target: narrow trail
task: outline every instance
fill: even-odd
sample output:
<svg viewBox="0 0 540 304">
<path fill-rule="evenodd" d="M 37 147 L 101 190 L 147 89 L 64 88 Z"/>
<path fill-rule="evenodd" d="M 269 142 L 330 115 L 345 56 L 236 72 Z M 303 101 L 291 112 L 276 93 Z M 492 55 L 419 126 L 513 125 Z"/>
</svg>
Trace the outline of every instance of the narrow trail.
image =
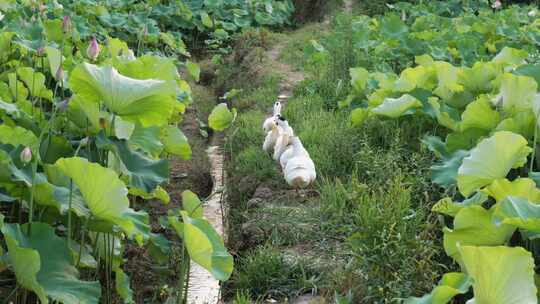
<svg viewBox="0 0 540 304">
<path fill-rule="evenodd" d="M 224 235 L 224 207 L 225 198 L 224 187 L 225 183 L 224 162 L 224 156 L 221 150 L 221 141 L 219 137 L 215 135 L 206 151 L 211 164 L 211 173 L 213 181 L 213 186 L 212 193 L 204 205 L 204 216 L 224 240 L 226 240 L 226 235 Z M 190 269 L 187 304 L 214 304 L 220 302 L 220 285 L 218 280 L 214 279 L 208 271 L 192 261 L 190 264 Z"/>
<path fill-rule="evenodd" d="M 212 193 L 204 205 L 204 216 L 222 237 L 226 241 L 224 225 L 226 203 L 224 160 L 224 156 L 221 150 L 221 139 L 215 135 L 206 151 L 211 164 L 211 173 L 213 181 L 213 186 Z M 209 272 L 194 262 L 191 262 L 190 269 L 187 304 L 210 304 L 221 303 L 219 281 L 213 278 Z M 287 101 L 292 97 L 294 88 L 305 79 L 306 75 L 303 71 L 299 71 L 290 65 L 281 61 L 280 56 L 287 42 L 280 42 L 265 53 L 270 65 L 282 75 L 282 80 L 279 86 L 278 100 L 286 105 Z M 300 304 L 310 303 L 314 298 L 311 296 L 302 296 L 291 303 Z M 352 13 L 352 0 L 345 0 L 342 8 L 345 13 Z"/>
</svg>

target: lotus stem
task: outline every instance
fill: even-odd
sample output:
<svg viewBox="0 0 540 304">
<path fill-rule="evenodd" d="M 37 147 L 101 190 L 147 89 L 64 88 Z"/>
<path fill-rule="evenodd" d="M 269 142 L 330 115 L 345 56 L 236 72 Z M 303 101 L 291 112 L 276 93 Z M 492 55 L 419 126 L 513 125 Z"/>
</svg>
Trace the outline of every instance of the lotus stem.
<svg viewBox="0 0 540 304">
<path fill-rule="evenodd" d="M 538 132 L 538 127 L 535 123 L 535 129 L 533 143 L 533 150 L 532 152 L 530 165 L 529 172 L 533 172 L 533 169 L 535 157 L 536 151 L 536 147 Z"/>
<path fill-rule="evenodd" d="M 73 188 L 73 181 L 74 180 L 70 179 L 69 199 L 68 208 L 68 219 L 67 238 L 68 247 L 71 251 L 71 245 L 72 227 L 72 219 L 71 210 L 72 206 Z"/>
<path fill-rule="evenodd" d="M 34 192 L 35 184 L 34 186 L 35 177 L 37 169 L 37 157 L 34 157 L 32 163 L 32 172 L 31 181 L 30 196 L 30 200 L 29 205 L 30 203 L 29 217 L 28 221 L 29 221 L 28 226 L 28 230 L 27 232 L 30 237 L 31 235 L 31 226 L 33 221 L 34 205 Z"/>
</svg>

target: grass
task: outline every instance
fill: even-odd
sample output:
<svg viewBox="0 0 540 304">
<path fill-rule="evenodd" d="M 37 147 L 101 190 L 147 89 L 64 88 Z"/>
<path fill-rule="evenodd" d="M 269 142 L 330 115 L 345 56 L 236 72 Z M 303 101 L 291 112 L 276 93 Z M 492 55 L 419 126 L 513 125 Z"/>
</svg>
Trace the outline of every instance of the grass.
<svg viewBox="0 0 540 304">
<path fill-rule="evenodd" d="M 291 41 L 285 45 L 280 55 L 279 59 L 284 62 L 291 65 L 298 70 L 303 69 L 306 59 L 304 53 L 305 49 L 310 46 L 311 40 L 318 40 L 321 38 L 321 34 L 324 30 L 324 26 L 320 23 L 308 23 L 296 31 L 277 34 L 280 40 L 286 40 Z"/>
</svg>

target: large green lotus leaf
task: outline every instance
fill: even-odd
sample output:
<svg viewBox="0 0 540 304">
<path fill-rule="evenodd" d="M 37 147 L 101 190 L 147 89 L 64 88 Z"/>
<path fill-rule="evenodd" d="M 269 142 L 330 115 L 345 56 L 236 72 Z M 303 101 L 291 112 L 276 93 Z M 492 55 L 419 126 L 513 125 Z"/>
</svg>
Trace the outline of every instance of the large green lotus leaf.
<svg viewBox="0 0 540 304">
<path fill-rule="evenodd" d="M 535 116 L 532 111 L 520 111 L 522 112 L 515 113 L 510 117 L 504 119 L 496 126 L 495 131 L 508 131 L 519 134 L 527 138 L 532 138 L 534 134 L 534 131 L 536 120 Z"/>
<path fill-rule="evenodd" d="M 196 82 L 198 82 L 200 78 L 201 69 L 200 69 L 199 65 L 189 60 L 187 60 L 186 63 L 186 67 L 189 73 L 193 78 Z"/>
<path fill-rule="evenodd" d="M 372 112 L 378 115 L 384 116 L 392 118 L 396 118 L 404 115 L 412 113 L 412 109 L 421 108 L 422 104 L 419 100 L 409 94 L 405 94 L 399 98 L 386 98 L 382 104 L 372 109 Z"/>
<path fill-rule="evenodd" d="M 488 200 L 488 195 L 484 193 L 479 191 L 469 198 L 466 199 L 461 202 L 457 202 L 453 201 L 451 197 L 446 197 L 440 200 L 432 207 L 432 211 L 448 215 L 449 216 L 455 217 L 458 212 L 462 209 L 469 206 L 476 205 L 481 205 Z"/>
<path fill-rule="evenodd" d="M 138 196 L 146 200 L 155 199 L 161 200 L 164 204 L 168 204 L 170 201 L 170 197 L 166 190 L 159 186 L 151 193 L 147 193 L 140 189 L 136 188 L 130 188 L 129 190 L 129 194 L 133 195 Z"/>
<path fill-rule="evenodd" d="M 36 151 L 38 146 L 38 138 L 30 131 L 21 127 L 16 126 L 12 127 L 4 124 L 0 126 L 0 143 L 13 145 L 14 147 L 19 145 L 32 148 L 33 151 Z"/>
<path fill-rule="evenodd" d="M 49 41 L 53 41 L 59 43 L 61 43 L 63 39 L 64 35 L 62 27 L 62 20 L 60 19 L 48 19 L 43 22 L 43 24 L 47 37 Z"/>
<path fill-rule="evenodd" d="M 540 205 L 538 204 L 532 203 L 526 198 L 514 196 L 507 196 L 504 200 L 495 206 L 495 210 L 494 217 L 498 222 L 502 222 L 504 224 L 511 225 L 530 232 L 539 233 L 540 231 Z"/>
<path fill-rule="evenodd" d="M 155 79 L 167 81 L 171 80 L 175 80 L 179 78 L 178 70 L 171 58 L 161 57 L 153 55 L 145 55 L 134 60 L 115 64 L 115 66 L 122 75 L 136 79 Z"/>
<path fill-rule="evenodd" d="M 121 160 L 122 164 L 125 168 L 125 172 L 129 177 L 129 184 L 133 187 L 138 188 L 148 193 L 152 192 L 162 183 L 168 180 L 169 172 L 169 165 L 167 160 L 154 160 L 137 151 L 132 150 L 128 145 L 128 141 L 105 137 L 104 133 L 100 132 L 96 139 L 96 144 L 99 148 L 108 150 L 112 152 Z"/>
<path fill-rule="evenodd" d="M 432 67 L 419 66 L 412 68 L 408 68 L 402 71 L 398 80 L 394 84 L 394 90 L 401 92 L 409 92 L 417 88 L 422 88 L 427 90 L 431 90 L 435 88 L 438 82 L 436 73 Z"/>
<path fill-rule="evenodd" d="M 515 227 L 504 224 L 495 224 L 492 218 L 495 209 L 488 210 L 476 205 L 463 208 L 457 213 L 454 219 L 454 224 L 453 229 L 443 228 L 444 236 L 443 240 L 445 252 L 450 256 L 461 264 L 462 260 L 458 248 L 460 245 L 491 246 L 501 245 L 507 242 L 516 229 Z"/>
<path fill-rule="evenodd" d="M 475 148 L 471 150 L 471 154 L 463 160 L 463 162 L 458 171 L 457 181 L 460 192 L 467 197 L 476 190 L 490 184 L 495 180 L 504 178 L 512 168 L 518 168 L 526 164 L 527 156 L 533 151 L 527 144 L 527 140 L 520 135 L 505 131 L 500 131 L 495 133 L 490 137 L 481 141 Z"/>
<path fill-rule="evenodd" d="M 34 196 L 37 203 L 46 206 L 51 206 L 57 209 L 60 214 L 66 214 L 69 209 L 70 199 L 70 191 L 69 187 L 64 187 L 50 183 L 42 173 L 37 173 L 34 182 Z M 89 218 L 91 214 L 86 206 L 83 198 L 80 192 L 74 185 L 71 194 L 71 211 L 80 217 Z M 27 190 L 26 199 L 29 199 L 30 191 Z"/>
<path fill-rule="evenodd" d="M 65 175 L 71 178 L 73 182 L 79 189 L 88 207 L 94 216 L 98 219 L 113 223 L 117 225 L 130 237 L 134 236 L 138 237 L 144 234 L 134 220 L 132 215 L 136 212 L 129 207 L 129 201 L 127 197 L 128 191 L 125 185 L 113 170 L 102 167 L 98 164 L 89 162 L 86 159 L 77 157 L 59 159 L 54 165 Z"/>
<path fill-rule="evenodd" d="M 100 129 L 99 122 L 100 118 L 104 118 L 108 120 L 110 115 L 108 113 L 100 111 L 99 105 L 83 97 L 78 95 L 72 96 L 68 105 L 67 114 L 68 119 L 73 123 L 79 128 L 92 134 L 96 134 Z"/>
<path fill-rule="evenodd" d="M 199 219 L 203 218 L 203 204 L 200 200 L 196 194 L 189 190 L 185 190 L 182 194 L 182 206 L 183 210 L 187 211 L 188 215 L 192 218 Z"/>
<path fill-rule="evenodd" d="M 4 31 L 0 34 L 0 60 L 2 60 L 2 62 L 7 59 L 12 50 L 11 44 L 12 38 L 15 34 L 16 33 Z"/>
<path fill-rule="evenodd" d="M 128 77 L 119 74 L 115 68 L 109 66 L 99 67 L 88 63 L 84 63 L 79 65 L 72 71 L 69 83 L 72 90 L 78 95 L 90 101 L 97 103 L 103 102 L 108 109 L 118 115 L 128 120 L 140 122 L 143 126 L 158 125 L 163 125 L 167 123 L 172 114 L 176 101 L 176 83 L 173 81 L 165 81 L 153 79 L 141 80 Z"/>
<path fill-rule="evenodd" d="M 501 76 L 500 92 L 500 96 L 502 99 L 502 109 L 509 113 L 513 113 L 532 109 L 532 106 L 536 96 L 537 86 L 535 79 L 527 76 L 520 76 L 509 73 L 506 73 Z"/>
<path fill-rule="evenodd" d="M 160 136 L 161 136 L 162 128 L 156 126 L 144 127 L 140 124 L 136 124 L 134 129 L 128 141 L 129 145 L 136 147 L 149 154 L 155 156 L 157 156 L 163 151 L 164 145 L 161 141 Z"/>
<path fill-rule="evenodd" d="M 135 129 L 136 125 L 136 124 L 125 120 L 120 117 L 122 116 L 116 116 L 114 122 L 114 133 L 116 137 L 120 139 L 124 139 L 129 140 L 132 135 Z"/>
<path fill-rule="evenodd" d="M 17 117 L 22 114 L 21 113 L 18 108 L 16 104 L 10 103 L 5 102 L 0 99 L 0 110 L 4 111 L 9 115 L 11 115 Z"/>
<path fill-rule="evenodd" d="M 520 247 L 505 247 L 507 246 L 487 247 L 461 246 L 460 250 L 467 273 L 473 280 L 474 299 L 466 303 L 473 304 L 513 304 L 538 303 L 537 296 L 537 290 L 534 280 L 534 262 L 531 253 Z"/>
<path fill-rule="evenodd" d="M 386 37 L 390 39 L 400 39 L 404 37 L 408 31 L 408 27 L 401 19 L 398 15 L 389 15 L 382 19 L 380 29 L 381 34 Z"/>
<path fill-rule="evenodd" d="M 439 124 L 448 128 L 451 130 L 457 131 L 459 128 L 459 122 L 453 118 L 451 112 L 447 111 L 450 107 L 445 107 L 439 103 L 438 97 L 428 97 L 428 103 L 432 112 L 436 119 Z M 428 113 L 424 107 L 424 112 Z"/>
<path fill-rule="evenodd" d="M 538 189 L 534 180 L 527 178 L 519 178 L 512 181 L 506 179 L 502 179 L 496 180 L 493 183 L 481 190 L 484 193 L 494 198 L 497 203 L 502 201 L 508 196 L 518 197 L 527 199 L 533 202 L 540 202 L 540 189 Z"/>
<path fill-rule="evenodd" d="M 524 65 L 517 67 L 512 73 L 517 75 L 528 76 L 534 78 L 539 86 L 540 86 L 540 64 L 526 64 L 528 65 Z"/>
<path fill-rule="evenodd" d="M 48 297 L 55 301 L 67 304 L 98 304 L 101 293 L 100 283 L 96 281 L 80 281 L 78 271 L 73 265 L 73 260 L 65 240 L 55 235 L 54 228 L 45 223 L 33 222 L 31 229 L 31 236 L 28 235 L 28 223 L 21 226 L 14 224 L 5 224 L 2 228 L 2 232 L 6 240 L 11 264 L 14 270 L 18 283 L 37 294 L 41 302 L 45 304 L 49 303 Z"/>
<path fill-rule="evenodd" d="M 435 154 L 437 158 L 446 158 L 451 155 L 450 154 L 448 150 L 445 143 L 444 143 L 439 136 L 425 135 L 421 140 L 421 141 L 429 150 Z"/>
<path fill-rule="evenodd" d="M 492 62 L 506 66 L 518 66 L 523 64 L 528 56 L 527 51 L 512 48 L 508 47 L 505 47 L 493 58 Z"/>
<path fill-rule="evenodd" d="M 123 56 L 127 55 L 130 49 L 129 48 L 126 42 L 123 41 L 117 38 L 113 38 L 109 37 L 107 41 L 107 48 L 111 57 L 115 58 L 119 56 Z M 122 74 L 127 75 L 121 71 L 119 70 Z"/>
<path fill-rule="evenodd" d="M 22 101 L 27 99 L 29 94 L 29 92 L 22 81 L 17 80 L 17 77 L 15 73 L 9 73 L 8 75 L 8 79 L 9 87 L 11 95 L 11 100 L 16 101 Z"/>
<path fill-rule="evenodd" d="M 370 111 L 366 108 L 356 108 L 350 112 L 350 118 L 351 126 L 356 127 L 361 126 L 364 122 L 369 116 Z"/>
<path fill-rule="evenodd" d="M 43 163 L 52 164 L 56 162 L 59 158 L 72 156 L 75 152 L 69 141 L 64 136 L 47 134 L 43 139 L 39 148 L 40 152 L 41 160 Z"/>
<path fill-rule="evenodd" d="M 469 151 L 462 150 L 458 150 L 453 153 L 447 157 L 443 158 L 440 162 L 435 164 L 431 166 L 431 177 L 433 182 L 443 187 L 448 188 L 456 184 L 458 173 L 459 167 L 462 165 L 463 159 L 469 155 Z"/>
<path fill-rule="evenodd" d="M 21 146 L 14 147 L 11 145 L 5 145 L 0 142 L 0 181 L 8 183 L 14 182 L 18 184 L 21 183 L 28 187 L 32 187 L 32 166 L 22 164 L 20 159 L 20 155 L 25 147 Z"/>
<path fill-rule="evenodd" d="M 59 67 L 60 67 L 63 57 L 60 51 L 56 48 L 50 46 L 47 46 L 46 48 L 45 46 L 45 50 L 49 64 L 50 72 L 52 76 L 56 79 L 57 72 Z"/>
<path fill-rule="evenodd" d="M 437 95 L 443 99 L 449 99 L 456 93 L 462 92 L 464 89 L 463 85 L 458 83 L 458 76 L 460 69 L 446 62 L 435 62 L 433 66 L 436 72 L 438 80 L 438 85 L 434 92 Z"/>
<path fill-rule="evenodd" d="M 351 84 L 353 88 L 357 93 L 361 93 L 365 90 L 368 80 L 370 76 L 369 72 L 365 69 L 361 67 L 356 67 L 358 68 L 351 68 L 349 71 L 351 79 Z"/>
<path fill-rule="evenodd" d="M 486 93 L 490 92 L 492 89 L 492 81 L 499 75 L 499 71 L 495 64 L 487 62 L 476 62 L 471 68 L 463 67 L 458 75 L 459 83 L 463 85 L 464 89 L 475 94 Z"/>
<path fill-rule="evenodd" d="M 46 78 L 43 74 L 39 72 L 35 72 L 34 69 L 27 67 L 17 68 L 18 77 L 24 82 L 30 93 L 34 97 L 40 97 L 52 101 L 52 97 L 53 95 L 51 90 L 47 89 L 45 82 Z"/>
<path fill-rule="evenodd" d="M 204 219 L 197 219 L 189 217 L 187 211 L 181 211 L 183 222 L 183 240 L 191 259 L 198 264 L 210 272 L 214 278 L 223 281 L 227 280 L 231 275 L 233 268 L 233 258 L 227 251 L 220 236 L 210 224 Z"/>
<path fill-rule="evenodd" d="M 190 160 L 192 152 L 187 138 L 177 126 L 173 126 L 169 125 L 161 130 L 161 141 L 163 142 L 164 146 L 166 152 L 180 157 L 185 160 Z"/>
<path fill-rule="evenodd" d="M 208 118 L 208 123 L 210 127 L 214 130 L 218 131 L 222 131 L 229 127 L 233 121 L 235 117 L 235 113 L 229 110 L 226 103 L 221 103 L 214 107 Z"/>
<path fill-rule="evenodd" d="M 453 132 L 447 135 L 446 140 L 446 146 L 449 151 L 466 150 L 470 150 L 476 146 L 480 139 L 489 135 L 489 131 L 482 129 L 470 128 L 462 132 Z"/>
<path fill-rule="evenodd" d="M 130 304 L 135 303 L 133 299 L 133 292 L 130 286 L 130 280 L 129 276 L 120 268 L 118 267 L 114 270 L 115 274 L 115 287 L 117 292 L 126 304 Z"/>
<path fill-rule="evenodd" d="M 485 95 L 482 95 L 474 101 L 468 104 L 465 110 L 462 114 L 462 120 L 460 124 L 460 128 L 462 132 L 468 129 L 474 128 L 486 130 L 490 131 L 496 127 L 499 122 L 500 118 L 500 114 L 496 110 L 492 108 L 489 98 Z"/>
<path fill-rule="evenodd" d="M 415 297 L 411 297 L 405 300 L 404 304 L 445 304 L 451 301 L 453 297 L 459 294 L 463 294 L 467 292 L 472 284 L 471 278 L 463 273 L 453 272 L 444 274 L 442 278 L 439 282 L 437 286 L 433 289 L 431 293 L 427 294 L 420 298 Z"/>
</svg>

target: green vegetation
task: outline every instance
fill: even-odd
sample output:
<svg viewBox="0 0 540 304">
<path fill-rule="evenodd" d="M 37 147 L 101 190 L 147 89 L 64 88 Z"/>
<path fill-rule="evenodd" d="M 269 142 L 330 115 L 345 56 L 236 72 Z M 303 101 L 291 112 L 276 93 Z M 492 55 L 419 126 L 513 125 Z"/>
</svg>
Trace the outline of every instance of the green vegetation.
<svg viewBox="0 0 540 304">
<path fill-rule="evenodd" d="M 313 303 L 490 303 L 538 303 L 538 275 L 540 219 L 540 169 L 538 135 L 540 111 L 540 13 L 537 1 L 337 1 L 277 0 L 133 1 L 0 1 L 0 254 L 0 298 L 7 303 L 186 303 L 191 261 L 199 265 L 222 283 L 224 300 L 234 303 L 289 303 L 310 297 Z M 261 127 L 277 100 L 283 101 L 282 117 L 290 123 L 315 165 L 318 179 L 305 189 L 291 189 L 283 178 L 282 169 L 261 147 L 266 134 Z M 219 193 L 226 193 L 226 243 L 204 211 L 205 200 Z M 226 190 L 213 185 L 207 149 L 211 142 L 225 155 Z"/>
<path fill-rule="evenodd" d="M 1 268 L 12 291 L 1 295 L 6 302 L 108 303 L 119 302 L 131 303 L 158 298 L 183 303 L 190 259 L 199 264 L 219 280 L 227 280 L 232 273 L 233 259 L 224 246 L 222 239 L 202 215 L 201 201 L 190 191 L 182 192 L 182 207 L 170 210 L 159 224 L 168 228 L 167 235 L 152 227 L 159 219 L 150 217 L 155 211 L 148 201 L 160 201 L 165 205 L 172 200 L 164 188 L 169 180 L 169 156 L 188 161 L 201 147 L 192 150 L 187 138 L 177 126 L 192 101 L 189 85 L 178 73 L 177 60 L 150 54 L 143 54 L 142 44 L 151 40 L 151 36 L 135 36 L 132 30 L 124 42 L 114 35 L 129 32 L 118 23 L 140 21 L 137 17 L 145 14 L 142 6 L 129 7 L 139 11 L 132 20 L 117 11 L 108 15 L 105 7 L 88 10 L 89 2 L 83 11 L 79 2 L 66 2 L 64 7 L 55 1 L 44 3 L 7 1 L 2 4 L 0 43 L 0 187 L 2 247 Z M 132 290 L 129 274 L 125 271 L 132 261 L 125 261 L 126 252 L 138 247 L 147 252 L 155 266 L 177 270 L 176 288 L 144 299 L 138 298 L 139 292 Z M 233 115 L 227 106 L 219 105 L 212 110 L 208 119 L 211 128 L 222 132 L 232 123 Z M 194 79 L 199 77 L 197 64 L 187 61 L 182 63 Z M 96 38 L 97 30 L 106 44 L 102 46 Z M 77 13 L 87 14 L 100 13 L 99 19 Z M 114 9 L 127 10 L 127 2 Z M 130 47 L 137 46 L 137 58 Z"/>
</svg>

